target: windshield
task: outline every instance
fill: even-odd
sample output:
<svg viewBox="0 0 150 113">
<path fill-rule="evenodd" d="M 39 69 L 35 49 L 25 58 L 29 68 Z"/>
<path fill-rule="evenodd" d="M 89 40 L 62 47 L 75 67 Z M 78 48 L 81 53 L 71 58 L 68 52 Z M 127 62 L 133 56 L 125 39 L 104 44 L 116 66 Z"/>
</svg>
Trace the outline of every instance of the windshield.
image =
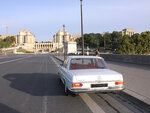
<svg viewBox="0 0 150 113">
<path fill-rule="evenodd" d="M 105 61 L 101 59 L 95 58 L 73 58 L 71 61 L 70 66 L 70 70 L 83 69 L 107 69 L 108 67 L 106 65 Z"/>
</svg>

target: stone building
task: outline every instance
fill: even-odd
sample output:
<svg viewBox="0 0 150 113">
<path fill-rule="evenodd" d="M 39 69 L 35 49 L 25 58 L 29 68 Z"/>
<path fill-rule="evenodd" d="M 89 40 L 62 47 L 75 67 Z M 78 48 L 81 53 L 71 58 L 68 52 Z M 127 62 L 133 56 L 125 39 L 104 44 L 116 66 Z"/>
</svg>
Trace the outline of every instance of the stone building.
<svg viewBox="0 0 150 113">
<path fill-rule="evenodd" d="M 76 38 L 80 38 L 82 36 L 78 34 L 72 35 L 74 34 L 69 34 L 69 32 L 65 30 L 66 31 L 62 30 L 59 30 L 53 37 L 53 43 L 55 43 L 56 47 L 55 45 L 56 49 L 64 48 L 63 47 L 64 41 L 64 39 L 67 44 L 67 42 L 71 42 L 75 41 Z"/>
<path fill-rule="evenodd" d="M 59 30 L 53 37 L 53 43 L 57 44 L 56 45 L 56 48 L 54 49 L 59 49 L 63 47 L 64 39 L 66 43 L 68 41 L 70 40 L 70 34 L 65 30 L 66 31 L 62 30 Z"/>
<path fill-rule="evenodd" d="M 81 34 L 71 34 L 71 38 L 70 39 L 71 41 L 75 41 L 77 38 L 81 38 L 82 37 Z"/>
<path fill-rule="evenodd" d="M 50 42 L 36 42 L 35 44 L 34 51 L 35 53 L 39 53 L 48 52 L 55 51 L 55 47 L 56 49 L 55 44 L 56 43 Z"/>
<path fill-rule="evenodd" d="M 54 51 L 58 49 L 63 49 L 64 45 L 64 39 L 66 43 L 66 50 L 67 48 L 68 52 L 71 52 L 76 51 L 76 43 L 74 42 L 75 40 L 76 39 L 81 37 L 81 35 L 76 34 L 78 35 L 69 34 L 69 32 L 65 30 L 64 32 L 64 30 L 60 30 L 54 35 L 53 40 L 54 41 L 44 42 L 36 42 L 35 37 L 34 33 L 33 35 L 29 30 L 23 30 L 19 32 L 18 35 L 0 35 L 0 38 L 3 39 L 7 37 L 8 36 L 15 36 L 16 40 L 16 48 L 22 49 L 33 52 L 38 53 L 43 52 L 41 53 L 46 52 L 50 52 Z M 69 47 L 74 47 L 72 48 Z"/>
<path fill-rule="evenodd" d="M 29 30 L 23 30 L 19 32 L 16 38 L 16 42 L 17 46 L 18 46 L 23 49 L 30 51 L 34 51 L 35 37 L 34 33 L 33 35 Z"/>
<path fill-rule="evenodd" d="M 120 32 L 122 32 L 122 36 L 127 35 L 131 36 L 130 37 L 135 34 L 137 33 L 132 29 L 124 29 Z"/>
<path fill-rule="evenodd" d="M 30 31 L 26 30 L 23 30 L 19 32 L 17 36 L 17 41 L 16 39 L 18 45 L 19 44 L 27 44 L 25 43 L 30 44 L 36 43 L 35 42 L 35 35 L 33 35 Z"/>
</svg>

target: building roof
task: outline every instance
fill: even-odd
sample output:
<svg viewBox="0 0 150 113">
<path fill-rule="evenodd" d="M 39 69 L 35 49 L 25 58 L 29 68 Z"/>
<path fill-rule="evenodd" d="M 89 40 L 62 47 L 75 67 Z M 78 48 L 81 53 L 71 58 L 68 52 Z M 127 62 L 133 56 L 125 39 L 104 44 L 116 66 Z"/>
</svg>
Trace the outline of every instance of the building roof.
<svg viewBox="0 0 150 113">
<path fill-rule="evenodd" d="M 28 30 L 21 30 L 19 33 L 19 35 L 34 35 Z"/>
<path fill-rule="evenodd" d="M 64 35 L 64 30 L 62 29 L 63 30 L 59 30 L 56 35 Z M 65 35 L 69 35 L 69 32 L 65 30 Z"/>
</svg>

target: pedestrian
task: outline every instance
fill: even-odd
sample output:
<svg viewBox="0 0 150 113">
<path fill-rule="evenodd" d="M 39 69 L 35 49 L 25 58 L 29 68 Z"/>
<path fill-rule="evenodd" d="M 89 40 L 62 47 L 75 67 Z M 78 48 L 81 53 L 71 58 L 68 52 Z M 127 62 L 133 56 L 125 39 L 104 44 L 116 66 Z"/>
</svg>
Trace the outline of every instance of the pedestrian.
<svg viewBox="0 0 150 113">
<path fill-rule="evenodd" d="M 97 57 L 98 55 L 100 58 L 100 53 L 97 48 L 95 53 Z"/>
<path fill-rule="evenodd" d="M 89 51 L 87 51 L 87 56 L 89 56 Z"/>
</svg>

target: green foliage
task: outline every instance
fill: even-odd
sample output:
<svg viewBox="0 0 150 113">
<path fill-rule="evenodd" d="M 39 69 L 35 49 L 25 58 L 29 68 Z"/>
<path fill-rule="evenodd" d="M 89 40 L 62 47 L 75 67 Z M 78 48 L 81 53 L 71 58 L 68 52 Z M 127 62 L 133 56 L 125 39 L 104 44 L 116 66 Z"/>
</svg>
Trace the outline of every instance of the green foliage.
<svg viewBox="0 0 150 113">
<path fill-rule="evenodd" d="M 114 31 L 111 35 L 112 44 L 111 45 L 111 50 L 114 50 L 112 51 L 117 50 L 118 50 L 119 47 L 122 39 L 122 34 L 119 32 Z"/>
<path fill-rule="evenodd" d="M 91 48 L 96 48 L 100 47 L 101 43 L 101 38 L 102 38 L 101 34 L 97 34 L 91 33 L 89 34 L 85 34 L 84 37 L 84 43 L 86 48 L 87 46 Z M 78 38 L 80 39 L 76 39 L 77 44 L 81 47 L 82 45 L 82 38 Z"/>
<path fill-rule="evenodd" d="M 56 51 L 60 52 L 63 52 L 63 49 L 58 49 L 52 52 L 58 52 Z"/>
<path fill-rule="evenodd" d="M 29 53 L 33 53 L 33 52 L 25 50 L 18 50 L 17 52 Z"/>
<path fill-rule="evenodd" d="M 130 37 L 131 36 L 126 35 L 122 36 L 121 32 L 117 32 L 115 31 L 111 33 L 107 32 L 102 35 L 100 34 L 93 34 L 95 33 L 86 34 L 84 35 L 84 39 L 85 47 L 95 48 L 99 48 L 104 47 L 104 42 L 105 44 L 105 49 L 109 50 L 114 51 L 117 53 L 122 54 L 139 54 L 141 55 L 146 54 L 150 54 L 150 31 L 143 32 L 140 34 L 135 34 Z M 81 39 L 76 39 L 78 46 L 82 47 L 82 39 L 80 38 Z"/>
<path fill-rule="evenodd" d="M 135 50 L 135 54 L 149 54 L 150 52 L 150 32 L 148 31 L 144 32 L 140 33 L 142 34 L 137 34 L 132 36 L 133 39 L 135 44 L 136 44 Z"/>
<path fill-rule="evenodd" d="M 129 36 L 128 35 L 124 35 L 120 44 L 118 51 L 120 54 L 134 54 L 135 44 L 133 43 L 133 39 Z"/>
<path fill-rule="evenodd" d="M 106 32 L 103 36 L 105 45 L 105 49 L 110 49 L 111 50 L 112 49 L 112 45 L 111 34 L 108 32 Z"/>
<path fill-rule="evenodd" d="M 63 49 L 58 49 L 55 51 L 62 52 L 63 52 Z"/>
<path fill-rule="evenodd" d="M 6 37 L 6 38 L 2 40 L 1 38 L 0 42 L 0 48 L 7 48 L 13 46 L 13 45 L 15 42 L 15 37 L 11 36 L 13 37 Z"/>
</svg>

